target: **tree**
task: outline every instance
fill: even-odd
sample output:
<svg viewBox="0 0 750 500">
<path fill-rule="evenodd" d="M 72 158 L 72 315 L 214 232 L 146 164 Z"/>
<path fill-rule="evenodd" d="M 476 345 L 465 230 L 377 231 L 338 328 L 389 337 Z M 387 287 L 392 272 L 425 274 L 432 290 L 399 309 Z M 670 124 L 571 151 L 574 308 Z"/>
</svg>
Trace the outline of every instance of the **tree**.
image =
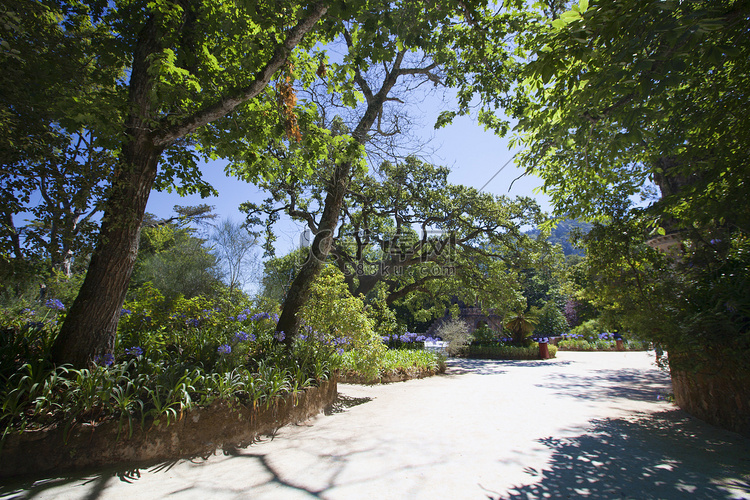
<svg viewBox="0 0 750 500">
<path fill-rule="evenodd" d="M 116 132 L 108 138 L 118 157 L 118 164 L 113 174 L 98 239 L 86 277 L 76 300 L 70 309 L 52 350 L 53 360 L 81 366 L 113 349 L 117 322 L 137 253 L 139 233 L 149 193 L 154 186 L 169 186 L 175 178 L 185 180 L 182 191 L 199 190 L 208 193 L 209 187 L 199 181 L 194 153 L 187 147 L 195 142 L 199 128 L 238 109 L 262 93 L 274 75 L 287 61 L 291 53 L 329 10 L 330 3 L 322 1 L 302 7 L 286 2 L 249 8 L 239 4 L 206 0 L 199 3 L 162 2 L 115 2 L 107 4 L 82 2 L 74 4 L 97 29 L 103 40 L 91 51 L 96 55 L 93 64 L 109 65 L 116 62 L 126 69 L 128 78 L 119 79 L 117 91 L 108 101 Z M 45 7 L 50 15 L 59 16 L 63 31 L 71 19 L 78 19 L 69 12 L 71 4 L 62 2 Z M 32 2 L 21 2 L 17 10 L 32 6 Z M 64 30 L 63 35 L 72 39 L 75 33 Z M 81 112 L 84 108 L 78 107 L 71 110 Z"/>
<path fill-rule="evenodd" d="M 236 223 L 229 219 L 225 219 L 215 227 L 210 237 L 212 245 L 212 253 L 218 258 L 218 262 L 223 270 L 223 278 L 229 289 L 230 296 L 234 290 L 242 290 L 256 271 L 254 267 L 255 262 L 253 250 L 257 243 L 257 239 L 250 234 L 242 224 Z"/>
<path fill-rule="evenodd" d="M 103 191 L 116 159 L 101 141 L 108 131 L 108 124 L 117 121 L 117 112 L 107 100 L 113 93 L 122 68 L 114 59 L 106 65 L 93 64 L 95 50 L 106 35 L 89 20 L 81 6 L 62 4 L 54 8 L 51 3 L 24 2 L 13 7 L 7 6 L 0 11 L 0 39 L 3 43 L 0 58 L 4 70 L 0 76 L 0 85 L 4 90 L 0 98 L 0 212 L 0 241 L 4 257 L 17 260 L 46 261 L 47 274 L 54 269 L 70 276 L 73 257 L 90 254 L 98 227 L 96 216 L 102 208 Z M 18 226 L 19 215 L 31 216 L 31 224 Z"/>
<path fill-rule="evenodd" d="M 351 75 L 364 101 L 362 105 L 353 109 L 358 116 L 344 127 L 314 126 L 298 136 L 306 149 L 278 148 L 260 157 L 249 155 L 253 162 L 296 164 L 300 172 L 287 177 L 291 182 L 313 169 L 325 172 L 323 204 L 320 218 L 315 224 L 311 256 L 302 267 L 291 286 L 284 305 L 278 327 L 286 332 L 289 344 L 299 325 L 298 312 L 307 299 L 309 287 L 329 254 L 351 177 L 361 165 L 356 156 L 371 143 L 373 136 L 396 136 L 400 131 L 398 116 L 390 111 L 395 102 L 403 102 L 390 94 L 399 82 L 407 81 L 406 88 L 421 86 L 425 83 L 442 84 L 441 64 L 452 65 L 465 53 L 474 54 L 476 38 L 486 48 L 492 43 L 481 29 L 476 29 L 478 19 L 492 19 L 493 8 L 480 3 L 462 1 L 426 5 L 416 2 L 390 5 L 362 23 L 343 32 L 347 52 L 342 65 L 336 68 Z M 327 161 L 312 164 L 305 151 L 319 151 L 319 136 L 334 137 Z M 357 94 L 348 89 L 340 99 L 334 96 L 331 100 L 341 105 L 351 105 Z M 310 104 L 310 114 L 305 118 L 311 125 L 317 118 L 327 118 L 325 112 Z M 494 44 L 493 53 L 503 53 L 510 46 Z M 306 209 L 304 200 L 292 199 L 292 206 Z M 325 75 L 326 65 L 322 63 L 318 73 Z M 505 17 L 495 24 L 507 26 Z M 390 117 L 387 127 L 384 120 Z M 318 134 L 309 134 L 314 129 Z"/>
<path fill-rule="evenodd" d="M 206 240 L 195 236 L 195 230 L 188 227 L 181 227 L 174 223 L 145 226 L 141 233 L 140 249 L 130 285 L 130 291 L 136 290 L 148 281 L 165 297 L 167 303 L 172 303 L 179 295 L 188 299 L 201 295 L 212 296 L 220 284 L 219 276 L 220 272 L 217 258 L 209 251 Z"/>
<path fill-rule="evenodd" d="M 379 283 L 384 286 L 386 302 L 390 305 L 413 294 L 440 295 L 446 285 L 438 285 L 436 281 L 450 281 L 450 292 L 435 302 L 436 314 L 443 315 L 446 300 L 455 295 L 468 302 L 490 308 L 518 307 L 518 278 L 514 268 L 539 265 L 533 261 L 545 253 L 543 241 L 537 241 L 523 233 L 522 226 L 540 224 L 541 215 L 537 206 L 529 199 L 522 198 L 514 200 L 478 192 L 474 189 L 447 183 L 448 170 L 425 163 L 413 157 L 395 165 L 385 162 L 372 174 L 359 173 L 352 176 L 351 184 L 345 193 L 339 227 L 332 239 L 330 259 L 342 272 L 352 294 L 368 296 Z M 261 205 L 243 204 L 250 215 L 265 214 L 266 234 L 271 233 L 276 213 L 283 210 L 294 219 L 304 222 L 311 231 L 315 231 L 324 205 L 325 180 L 314 177 L 309 179 L 296 178 L 294 183 L 281 178 L 261 185 L 275 196 Z M 296 203 L 306 195 L 305 203 Z"/>
<path fill-rule="evenodd" d="M 290 345 L 300 325 L 299 312 L 307 300 L 311 284 L 322 269 L 331 248 L 351 176 L 364 167 L 360 153 L 375 135 L 395 134 L 398 130 L 397 122 L 393 121 L 390 130 L 385 127 L 389 107 L 394 100 L 391 93 L 397 85 L 404 81 L 415 84 L 438 80 L 435 71 L 438 65 L 417 51 L 424 43 L 421 38 L 429 36 L 429 30 L 449 22 L 443 15 L 452 12 L 455 6 L 423 11 L 421 3 L 390 6 L 382 12 L 374 13 L 360 25 L 350 25 L 343 33 L 343 43 L 347 51 L 344 62 L 338 69 L 351 75 L 365 103 L 355 109 L 357 115 L 350 125 L 343 124 L 340 116 L 323 123 L 314 123 L 314 119 L 326 118 L 315 106 L 309 106 L 310 113 L 306 124 L 302 119 L 298 125 L 305 131 L 298 136 L 305 149 L 299 148 L 294 144 L 271 144 L 269 153 L 261 157 L 253 156 L 252 162 L 269 162 L 269 158 L 276 160 L 277 164 L 296 167 L 287 178 L 292 182 L 314 169 L 321 174 L 324 196 L 319 220 L 312 224 L 314 237 L 311 249 L 311 258 L 307 259 L 293 281 L 287 294 L 278 325 L 286 334 L 286 342 Z M 323 150 L 324 155 L 310 160 L 309 151 L 321 151 L 319 137 L 331 137 L 330 148 Z M 338 97 L 338 104 L 352 106 L 356 95 L 350 88 Z M 293 198 L 291 211 L 296 211 L 299 202 L 305 208 L 306 201 Z"/>
<path fill-rule="evenodd" d="M 528 347 L 531 343 L 531 335 L 534 330 L 537 321 L 533 313 L 516 312 L 510 316 L 505 326 L 512 338 L 512 343 L 519 346 Z"/>
<path fill-rule="evenodd" d="M 745 1 L 601 1 L 590 5 L 584 0 L 555 20 L 538 23 L 518 41 L 529 62 L 517 65 L 517 88 L 495 100 L 490 85 L 474 87 L 493 105 L 502 102 L 517 121 L 518 141 L 525 146 L 520 163 L 543 177 L 559 213 L 600 221 L 587 237 L 587 260 L 601 308 L 619 313 L 619 321 L 668 349 L 678 404 L 707 420 L 745 433 L 749 432 L 746 400 L 750 397 L 747 356 L 750 351 L 750 303 L 750 283 L 746 257 L 750 215 L 748 186 L 750 137 L 736 132 L 748 128 L 750 57 L 750 9 Z M 659 235 L 673 239 L 672 254 L 661 255 L 644 242 Z M 644 208 L 633 207 L 630 198 L 640 194 L 649 205 Z"/>
<path fill-rule="evenodd" d="M 570 328 L 565 317 L 558 307 L 553 301 L 549 301 L 542 306 L 538 313 L 536 326 L 534 330 L 537 337 L 549 337 L 558 336 L 569 332 Z"/>
</svg>

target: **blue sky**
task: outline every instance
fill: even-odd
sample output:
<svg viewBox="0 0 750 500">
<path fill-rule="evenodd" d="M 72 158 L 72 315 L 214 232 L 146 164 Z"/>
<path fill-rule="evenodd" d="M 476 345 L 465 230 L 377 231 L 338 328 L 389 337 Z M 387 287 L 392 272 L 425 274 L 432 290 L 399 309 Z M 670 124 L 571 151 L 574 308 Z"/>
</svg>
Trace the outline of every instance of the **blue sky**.
<svg viewBox="0 0 750 500">
<path fill-rule="evenodd" d="M 543 183 L 538 177 L 525 176 L 515 181 L 510 191 L 511 182 L 523 173 L 512 160 L 493 180 L 492 178 L 512 157 L 515 152 L 508 149 L 508 139 L 502 139 L 484 130 L 469 117 L 457 117 L 452 124 L 439 130 L 433 130 L 432 125 L 439 109 L 424 110 L 422 137 L 431 137 L 428 147 L 436 152 L 429 158 L 433 163 L 451 167 L 450 182 L 480 188 L 485 186 L 484 191 L 499 195 L 535 197 L 545 211 L 551 211 L 548 197 L 532 192 Z M 230 218 L 237 222 L 244 220 L 243 214 L 239 212 L 238 206 L 245 201 L 260 201 L 268 195 L 253 185 L 224 176 L 224 162 L 216 161 L 204 165 L 202 169 L 205 179 L 217 189 L 219 196 L 202 199 L 197 195 L 181 197 L 175 193 L 152 192 L 146 211 L 161 217 L 170 216 L 174 205 L 193 205 L 204 203 L 215 206 L 215 213 L 222 218 Z M 277 252 L 284 253 L 298 244 L 302 226 L 291 221 L 283 222 L 277 225 L 278 234 Z"/>
</svg>

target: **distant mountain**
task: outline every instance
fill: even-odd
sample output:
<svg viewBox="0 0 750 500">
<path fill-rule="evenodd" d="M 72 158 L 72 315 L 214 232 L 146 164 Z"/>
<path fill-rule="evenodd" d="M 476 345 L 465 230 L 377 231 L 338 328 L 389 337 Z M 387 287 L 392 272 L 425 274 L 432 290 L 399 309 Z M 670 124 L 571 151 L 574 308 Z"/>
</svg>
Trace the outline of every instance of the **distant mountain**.
<svg viewBox="0 0 750 500">
<path fill-rule="evenodd" d="M 589 223 L 576 220 L 564 220 L 559 222 L 551 232 L 548 242 L 555 244 L 560 244 L 565 255 L 574 255 L 585 256 L 584 249 L 573 246 L 570 240 L 570 234 L 572 230 L 579 228 L 586 234 L 593 226 Z M 532 235 L 539 235 L 538 228 L 527 232 Z"/>
</svg>

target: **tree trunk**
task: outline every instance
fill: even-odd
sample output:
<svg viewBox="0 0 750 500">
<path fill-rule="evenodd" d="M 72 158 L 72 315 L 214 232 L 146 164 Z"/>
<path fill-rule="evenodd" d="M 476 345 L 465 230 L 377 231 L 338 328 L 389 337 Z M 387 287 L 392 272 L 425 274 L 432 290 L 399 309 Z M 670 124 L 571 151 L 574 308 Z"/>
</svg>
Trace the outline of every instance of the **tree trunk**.
<svg viewBox="0 0 750 500">
<path fill-rule="evenodd" d="M 99 240 L 91 259 L 87 274 L 77 297 L 70 309 L 60 332 L 53 346 L 52 357 L 56 363 L 69 363 L 79 368 L 88 365 L 98 358 L 102 360 L 113 351 L 117 326 L 137 254 L 140 230 L 148 199 L 156 174 L 161 150 L 146 144 L 130 146 L 130 167 L 123 170 L 114 181 L 113 192 L 103 219 Z"/>
<path fill-rule="evenodd" d="M 122 145 L 121 162 L 115 174 L 103 218 L 97 245 L 93 253 L 86 276 L 78 295 L 68 313 L 52 349 L 52 360 L 58 364 L 69 363 L 77 367 L 87 366 L 99 358 L 103 361 L 113 352 L 117 326 L 137 254 L 141 226 L 147 202 L 156 176 L 159 159 L 164 147 L 154 147 L 151 131 L 155 105 L 152 101 L 153 80 L 148 73 L 150 56 L 160 50 L 159 37 L 154 19 L 150 17 L 146 22 L 136 45 L 129 89 L 130 114 L 126 123 L 126 140 Z"/>
<path fill-rule="evenodd" d="M 321 219 L 308 257 L 293 281 L 287 294 L 277 326 L 277 331 L 286 333 L 284 343 L 290 349 L 301 324 L 299 313 L 307 301 L 312 283 L 323 268 L 332 246 L 334 232 L 339 222 L 344 197 L 349 187 L 352 163 L 349 161 L 336 164 L 329 186 Z M 399 52 L 391 69 L 386 75 L 379 91 L 374 95 L 357 69 L 355 73 L 355 81 L 364 91 L 367 101 L 367 108 L 352 134 L 353 142 L 352 147 L 365 144 L 369 140 L 368 133 L 382 111 L 383 106 L 401 73 L 400 65 L 405 54 Z M 347 157 L 355 156 L 355 151 L 349 151 Z"/>
<path fill-rule="evenodd" d="M 290 348 L 300 327 L 301 319 L 298 314 L 307 301 L 311 284 L 320 273 L 330 252 L 336 227 L 338 225 L 344 197 L 349 185 L 349 176 L 352 166 L 351 162 L 344 162 L 336 165 L 330 188 L 325 201 L 324 210 L 307 259 L 303 264 L 289 288 L 277 326 L 277 331 L 285 333 L 285 344 Z"/>
</svg>

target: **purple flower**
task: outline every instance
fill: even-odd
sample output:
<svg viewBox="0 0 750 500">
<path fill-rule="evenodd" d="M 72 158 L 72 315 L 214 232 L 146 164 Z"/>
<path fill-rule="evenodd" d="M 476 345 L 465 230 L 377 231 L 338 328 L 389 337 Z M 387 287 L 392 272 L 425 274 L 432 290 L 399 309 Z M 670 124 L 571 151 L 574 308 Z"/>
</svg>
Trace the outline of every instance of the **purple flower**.
<svg viewBox="0 0 750 500">
<path fill-rule="evenodd" d="M 143 349 L 138 346 L 130 348 L 126 349 L 125 350 L 125 354 L 129 356 L 134 356 L 138 357 L 143 355 Z"/>
<path fill-rule="evenodd" d="M 103 366 L 108 367 L 112 365 L 114 363 L 115 359 L 113 354 L 111 353 L 107 353 L 103 356 L 101 356 L 97 355 L 93 360 L 95 364 L 99 364 Z"/>
<path fill-rule="evenodd" d="M 270 315 L 266 312 L 260 312 L 262 313 L 257 313 L 250 317 L 251 322 L 252 321 L 259 321 L 265 319 L 269 319 Z"/>
<path fill-rule="evenodd" d="M 302 334 L 298 337 L 301 342 L 307 341 L 308 337 L 307 335 Z"/>
<path fill-rule="evenodd" d="M 249 339 L 249 335 L 245 332 L 244 331 L 240 331 L 235 334 L 234 338 L 236 342 L 243 342 L 248 340 Z"/>
<path fill-rule="evenodd" d="M 282 331 L 278 332 L 275 332 L 273 336 L 277 341 L 282 342 L 285 340 L 285 333 Z"/>
<path fill-rule="evenodd" d="M 230 354 L 232 350 L 231 348 L 232 347 L 227 344 L 222 344 L 222 345 L 218 347 L 217 352 L 220 354 Z"/>
<path fill-rule="evenodd" d="M 427 339 L 426 338 L 424 335 L 420 335 L 416 337 L 416 341 L 419 342 L 423 342 Z"/>
<path fill-rule="evenodd" d="M 127 316 L 133 313 L 132 312 L 132 311 L 128 309 L 124 308 L 122 308 L 120 314 L 122 316 Z"/>
<path fill-rule="evenodd" d="M 279 319 L 279 315 L 274 313 L 271 317 L 275 323 L 278 323 Z"/>
<path fill-rule="evenodd" d="M 338 347 L 337 352 L 339 355 L 343 355 L 344 354 L 344 350 L 343 348 L 339 348 Z"/>
<path fill-rule="evenodd" d="M 58 299 L 48 299 L 45 304 L 48 308 L 57 310 L 61 311 L 65 310 L 65 307 L 63 303 Z"/>
<path fill-rule="evenodd" d="M 186 324 L 187 326 L 198 327 L 199 325 L 199 321 L 196 317 L 195 319 L 190 319 L 186 320 Z"/>
<path fill-rule="evenodd" d="M 247 315 L 245 314 L 239 314 L 236 319 L 240 322 L 245 321 L 247 319 Z"/>
</svg>

